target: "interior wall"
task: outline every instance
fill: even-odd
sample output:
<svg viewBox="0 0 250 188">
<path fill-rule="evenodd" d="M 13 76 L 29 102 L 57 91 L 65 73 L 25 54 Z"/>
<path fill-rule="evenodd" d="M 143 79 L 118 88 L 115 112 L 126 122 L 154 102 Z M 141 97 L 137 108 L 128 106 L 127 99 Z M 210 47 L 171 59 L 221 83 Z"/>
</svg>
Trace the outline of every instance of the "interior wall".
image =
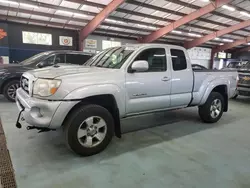
<svg viewBox="0 0 250 188">
<path fill-rule="evenodd" d="M 235 52 L 237 53 L 233 53 L 233 57 L 234 59 L 245 60 L 250 60 L 250 53 L 248 50 L 247 52 L 243 52 L 239 53 Z"/>
<path fill-rule="evenodd" d="M 1 25 L 7 25 L 8 29 L 8 42 L 9 54 L 10 62 L 17 61 L 21 61 L 43 51 L 56 50 L 78 50 L 78 32 L 73 30 L 60 29 L 40 26 L 30 25 L 17 23 L 7 22 L 0 22 Z M 22 31 L 26 31 L 42 33 L 47 33 L 52 35 L 52 45 L 46 45 L 28 44 L 24 44 L 22 40 Z M 73 45 L 71 46 L 64 46 L 60 45 L 59 40 L 59 36 L 68 36 L 73 38 Z"/>
<path fill-rule="evenodd" d="M 1 34 L 0 34 L 2 37 L 0 39 L 0 64 L 8 64 L 9 62 L 9 51 L 8 34 L 8 25 L 5 23 L 0 23 L 0 30 Z M 6 35 L 8 36 L 5 36 Z"/>
<path fill-rule="evenodd" d="M 211 61 L 211 57 L 212 49 L 209 48 L 195 47 L 190 49 L 189 48 L 188 53 L 192 64 L 198 64 L 203 66 L 207 68 L 211 67 L 209 66 Z"/>
<path fill-rule="evenodd" d="M 121 42 L 122 45 L 129 44 L 133 44 L 138 42 L 136 40 L 132 40 L 120 38 L 114 38 L 96 35 L 89 35 L 87 38 L 87 39 L 91 39 L 96 41 L 96 48 L 92 48 L 86 47 L 89 45 L 86 45 L 86 39 L 85 41 L 84 39 L 83 46 L 84 51 L 94 53 L 96 53 L 96 51 L 102 51 L 102 41 L 104 40 L 108 40 Z"/>
</svg>

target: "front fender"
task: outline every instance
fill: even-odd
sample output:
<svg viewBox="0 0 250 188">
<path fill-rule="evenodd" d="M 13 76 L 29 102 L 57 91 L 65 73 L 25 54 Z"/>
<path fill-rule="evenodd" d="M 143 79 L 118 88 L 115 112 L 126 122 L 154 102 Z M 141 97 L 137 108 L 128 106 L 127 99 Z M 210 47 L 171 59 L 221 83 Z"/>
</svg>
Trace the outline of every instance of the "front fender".
<svg viewBox="0 0 250 188">
<path fill-rule="evenodd" d="M 227 86 L 227 92 L 229 95 L 230 91 L 229 92 L 230 88 L 230 80 L 229 80 L 225 78 L 220 78 L 222 79 L 216 79 L 211 81 L 207 83 L 207 87 L 202 89 L 203 90 L 199 91 L 202 97 L 201 98 L 200 105 L 203 105 L 207 100 L 210 94 L 213 90 L 215 88 L 218 86 L 224 85 Z"/>
<path fill-rule="evenodd" d="M 79 100 L 89 97 L 100 95 L 104 95 L 106 94 L 113 95 L 116 101 L 117 105 L 118 109 L 119 107 L 120 116 L 124 116 L 125 114 L 125 97 L 124 93 L 125 93 L 121 88 L 116 85 L 112 84 L 99 84 L 97 85 L 92 85 L 84 86 L 80 88 L 78 88 L 69 93 L 64 99 L 65 100 Z"/>
</svg>

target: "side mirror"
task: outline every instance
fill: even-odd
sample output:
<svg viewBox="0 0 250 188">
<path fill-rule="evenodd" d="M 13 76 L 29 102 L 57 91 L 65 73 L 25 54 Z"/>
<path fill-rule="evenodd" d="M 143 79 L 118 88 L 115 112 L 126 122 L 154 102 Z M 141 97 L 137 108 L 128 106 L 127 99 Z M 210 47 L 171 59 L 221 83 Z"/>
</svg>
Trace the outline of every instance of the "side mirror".
<svg viewBox="0 0 250 188">
<path fill-rule="evenodd" d="M 45 67 L 46 63 L 43 61 L 41 61 L 41 62 L 37 64 L 38 69 L 39 68 L 41 68 Z"/>
<path fill-rule="evenodd" d="M 149 69 L 149 65 L 147 61 L 143 60 L 137 60 L 139 61 L 134 61 L 131 67 L 132 72 L 144 72 L 148 70 Z"/>
</svg>

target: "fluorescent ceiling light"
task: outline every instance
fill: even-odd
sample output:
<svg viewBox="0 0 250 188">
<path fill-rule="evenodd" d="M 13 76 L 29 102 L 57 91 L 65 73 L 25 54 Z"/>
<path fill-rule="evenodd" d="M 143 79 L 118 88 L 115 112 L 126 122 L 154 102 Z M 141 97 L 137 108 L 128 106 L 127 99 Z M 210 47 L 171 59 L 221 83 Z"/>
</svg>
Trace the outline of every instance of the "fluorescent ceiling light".
<svg viewBox="0 0 250 188">
<path fill-rule="evenodd" d="M 38 6 L 30 4 L 22 3 L 20 3 L 20 6 L 22 6 L 30 8 L 38 8 Z"/>
<path fill-rule="evenodd" d="M 74 14 L 74 13 L 67 11 L 62 10 L 58 10 L 55 12 L 60 13 L 70 15 Z"/>
<path fill-rule="evenodd" d="M 230 11 L 234 11 L 237 10 L 233 7 L 226 5 L 224 5 L 221 7 Z"/>
<path fill-rule="evenodd" d="M 223 43 L 218 44 L 221 46 L 225 44 Z"/>
<path fill-rule="evenodd" d="M 181 31 L 174 30 L 170 32 L 174 33 L 181 34 L 183 33 Z"/>
<path fill-rule="evenodd" d="M 111 19 L 105 19 L 105 21 L 115 23 L 118 21 Z"/>
<path fill-rule="evenodd" d="M 156 30 L 158 28 L 153 26 L 148 26 L 148 29 Z"/>
<path fill-rule="evenodd" d="M 137 24 L 137 26 L 145 28 L 149 27 L 148 26 L 140 24 Z"/>
<path fill-rule="evenodd" d="M 122 24 L 126 24 L 126 22 L 122 21 L 117 21 L 117 23 Z"/>
<path fill-rule="evenodd" d="M 215 40 L 220 40 L 220 38 L 216 37 Z"/>
<path fill-rule="evenodd" d="M 242 15 L 250 17 L 250 14 L 246 12 L 240 11 L 240 15 L 241 13 Z"/>
<path fill-rule="evenodd" d="M 74 16 L 83 17 L 87 17 L 85 14 L 75 13 L 74 12 Z"/>
<path fill-rule="evenodd" d="M 151 14 L 153 15 L 158 14 L 160 12 L 157 10 L 153 13 Z"/>
<path fill-rule="evenodd" d="M 20 3 L 17 2 L 4 0 L 1 0 L 1 3 L 8 3 L 9 4 L 18 5 Z"/>
<path fill-rule="evenodd" d="M 233 40 L 229 39 L 222 39 L 223 41 L 228 42 L 233 42 Z"/>
<path fill-rule="evenodd" d="M 250 45 L 250 43 L 247 43 L 247 45 Z"/>
<path fill-rule="evenodd" d="M 189 36 L 199 37 L 203 37 L 201 35 L 193 33 L 188 33 Z"/>
</svg>

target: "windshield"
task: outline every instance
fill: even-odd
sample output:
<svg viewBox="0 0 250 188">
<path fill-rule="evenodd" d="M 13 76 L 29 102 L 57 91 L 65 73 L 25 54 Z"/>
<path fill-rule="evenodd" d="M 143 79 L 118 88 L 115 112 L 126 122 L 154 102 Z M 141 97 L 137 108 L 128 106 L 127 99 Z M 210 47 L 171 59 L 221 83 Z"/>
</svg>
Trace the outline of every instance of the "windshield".
<svg viewBox="0 0 250 188">
<path fill-rule="evenodd" d="M 51 52 L 43 52 L 41 53 L 40 53 L 29 58 L 21 62 L 20 65 L 27 65 L 31 64 L 35 61 L 37 61 L 41 59 L 45 56 L 46 56 Z"/>
<path fill-rule="evenodd" d="M 241 66 L 241 62 L 232 62 L 228 64 L 227 68 L 240 68 Z"/>
<path fill-rule="evenodd" d="M 241 67 L 241 68 L 248 69 L 250 69 L 250 62 L 248 62 Z"/>
<path fill-rule="evenodd" d="M 84 65 L 89 66 L 94 66 L 99 67 L 116 69 L 120 69 L 121 67 L 128 58 L 134 51 L 135 50 L 128 49 L 125 47 L 117 47 L 115 48 L 110 48 L 101 52 L 93 57 L 87 61 Z"/>
</svg>

